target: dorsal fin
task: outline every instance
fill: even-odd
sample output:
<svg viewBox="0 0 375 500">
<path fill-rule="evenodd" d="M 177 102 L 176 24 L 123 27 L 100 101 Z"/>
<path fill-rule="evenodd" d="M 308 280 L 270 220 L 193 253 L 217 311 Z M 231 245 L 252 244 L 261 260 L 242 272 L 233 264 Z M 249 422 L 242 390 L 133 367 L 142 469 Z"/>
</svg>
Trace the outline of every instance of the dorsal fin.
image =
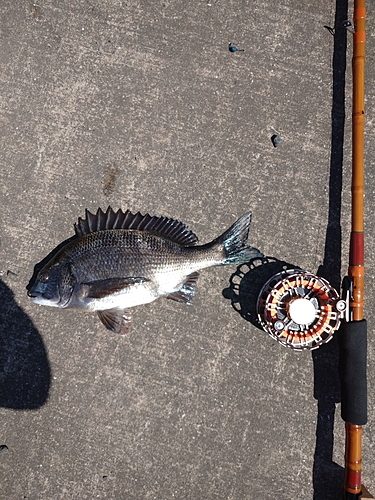
<svg viewBox="0 0 375 500">
<path fill-rule="evenodd" d="M 85 214 L 85 219 L 79 218 L 77 223 L 74 224 L 76 235 L 79 236 L 104 230 L 115 229 L 130 229 L 151 232 L 158 235 L 185 246 L 195 246 L 198 242 L 198 238 L 192 231 L 188 230 L 184 224 L 176 220 L 164 217 L 150 216 L 149 214 L 143 215 L 138 211 L 135 215 L 128 210 L 124 212 L 120 209 L 116 212 L 109 206 L 105 214 L 100 207 L 94 215 L 86 209 Z"/>
</svg>

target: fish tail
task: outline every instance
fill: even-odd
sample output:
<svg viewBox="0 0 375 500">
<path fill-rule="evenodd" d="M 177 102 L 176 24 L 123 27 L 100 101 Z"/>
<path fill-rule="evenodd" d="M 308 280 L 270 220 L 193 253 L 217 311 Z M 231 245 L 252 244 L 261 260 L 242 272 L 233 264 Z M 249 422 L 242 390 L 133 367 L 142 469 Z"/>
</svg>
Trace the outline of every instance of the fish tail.
<svg viewBox="0 0 375 500">
<path fill-rule="evenodd" d="M 221 265 L 233 264 L 237 264 L 237 265 L 245 263 L 255 258 L 260 258 L 264 255 L 257 249 L 247 245 L 247 241 L 249 234 L 250 226 L 253 213 L 249 212 L 245 214 L 217 239 L 216 242 L 221 244 L 224 251 L 224 258 Z"/>
</svg>

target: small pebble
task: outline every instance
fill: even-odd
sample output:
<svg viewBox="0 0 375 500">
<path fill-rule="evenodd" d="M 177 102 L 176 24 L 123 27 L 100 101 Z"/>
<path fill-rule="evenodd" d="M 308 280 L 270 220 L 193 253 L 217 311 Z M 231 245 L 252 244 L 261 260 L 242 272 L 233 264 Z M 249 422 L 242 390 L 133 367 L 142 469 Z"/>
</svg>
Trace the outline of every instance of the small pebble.
<svg viewBox="0 0 375 500">
<path fill-rule="evenodd" d="M 283 142 L 281 138 L 276 134 L 274 134 L 271 138 L 272 143 L 275 148 L 282 145 Z"/>
<path fill-rule="evenodd" d="M 238 49 L 234 44 L 230 43 L 229 44 L 229 51 L 233 53 L 234 52 L 240 51 L 244 51 L 244 49 Z"/>
</svg>

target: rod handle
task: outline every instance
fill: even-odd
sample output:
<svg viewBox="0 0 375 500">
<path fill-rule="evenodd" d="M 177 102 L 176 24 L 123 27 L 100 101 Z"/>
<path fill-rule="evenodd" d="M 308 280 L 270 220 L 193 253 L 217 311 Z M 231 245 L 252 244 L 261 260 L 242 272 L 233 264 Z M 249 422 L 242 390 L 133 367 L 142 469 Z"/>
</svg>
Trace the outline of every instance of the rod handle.
<svg viewBox="0 0 375 500">
<path fill-rule="evenodd" d="M 360 321 L 353 321 L 346 323 L 342 323 L 338 332 L 338 340 L 340 348 L 339 364 L 339 368 L 341 387 L 341 415 L 344 421 L 356 425 L 365 425 L 367 422 L 367 385 L 366 374 L 367 352 L 367 323 L 365 319 Z"/>
</svg>

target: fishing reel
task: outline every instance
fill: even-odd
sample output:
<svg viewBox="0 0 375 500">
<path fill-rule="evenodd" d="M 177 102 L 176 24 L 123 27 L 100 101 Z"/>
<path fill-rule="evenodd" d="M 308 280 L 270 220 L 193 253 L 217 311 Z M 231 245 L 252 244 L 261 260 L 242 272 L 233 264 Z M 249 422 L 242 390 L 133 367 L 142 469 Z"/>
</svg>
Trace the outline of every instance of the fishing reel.
<svg viewBox="0 0 375 500">
<path fill-rule="evenodd" d="M 337 292 L 327 281 L 308 272 L 297 269 L 292 269 L 280 272 L 269 279 L 263 286 L 258 296 L 257 305 L 258 319 L 265 331 L 275 340 L 285 346 L 297 350 L 312 350 L 331 340 L 335 331 L 339 328 L 342 319 L 344 319 L 349 306 L 347 301 L 340 298 Z"/>
</svg>

